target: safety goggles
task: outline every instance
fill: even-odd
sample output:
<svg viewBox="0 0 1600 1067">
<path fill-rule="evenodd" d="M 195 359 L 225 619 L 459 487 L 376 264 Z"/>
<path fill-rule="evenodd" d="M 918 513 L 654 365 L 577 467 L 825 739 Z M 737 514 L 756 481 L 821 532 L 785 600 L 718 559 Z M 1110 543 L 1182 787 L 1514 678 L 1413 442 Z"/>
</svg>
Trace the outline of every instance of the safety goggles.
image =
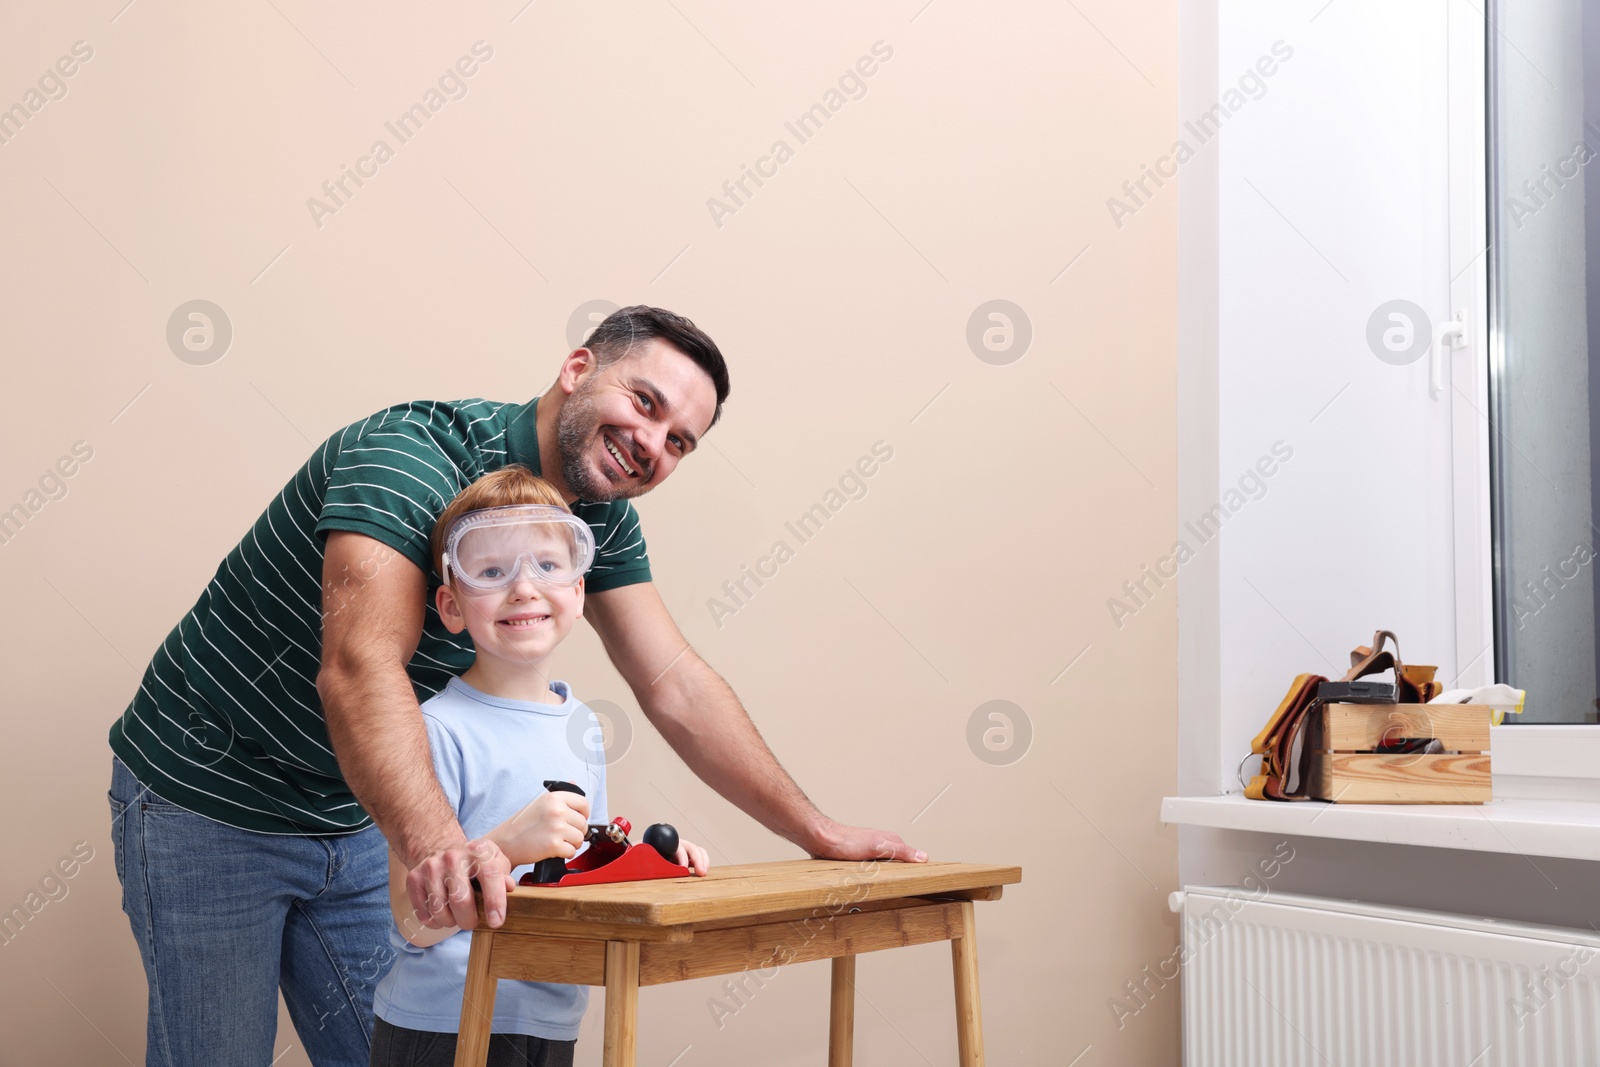
<svg viewBox="0 0 1600 1067">
<path fill-rule="evenodd" d="M 545 585 L 575 586 L 593 563 L 595 544 L 589 525 L 560 507 L 544 505 L 512 505 L 471 511 L 459 517 L 450 528 L 443 556 L 444 580 L 453 578 L 468 589 L 483 592 L 506 589 L 525 573 Z"/>
</svg>

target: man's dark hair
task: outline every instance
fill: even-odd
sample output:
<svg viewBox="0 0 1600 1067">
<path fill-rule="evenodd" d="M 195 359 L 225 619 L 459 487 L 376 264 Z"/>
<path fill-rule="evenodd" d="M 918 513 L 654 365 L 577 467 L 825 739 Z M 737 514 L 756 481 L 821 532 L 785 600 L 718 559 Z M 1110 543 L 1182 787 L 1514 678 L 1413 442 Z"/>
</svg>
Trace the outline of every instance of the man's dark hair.
<svg viewBox="0 0 1600 1067">
<path fill-rule="evenodd" d="M 730 391 L 729 375 L 724 358 L 715 342 L 689 319 L 664 309 L 643 305 L 635 305 L 618 309 L 599 324 L 584 344 L 596 354 L 598 365 L 604 367 L 628 355 L 635 346 L 651 339 L 659 339 L 678 349 L 708 374 L 714 385 L 717 403 L 710 425 L 714 426 L 720 418 L 722 406 Z"/>
</svg>

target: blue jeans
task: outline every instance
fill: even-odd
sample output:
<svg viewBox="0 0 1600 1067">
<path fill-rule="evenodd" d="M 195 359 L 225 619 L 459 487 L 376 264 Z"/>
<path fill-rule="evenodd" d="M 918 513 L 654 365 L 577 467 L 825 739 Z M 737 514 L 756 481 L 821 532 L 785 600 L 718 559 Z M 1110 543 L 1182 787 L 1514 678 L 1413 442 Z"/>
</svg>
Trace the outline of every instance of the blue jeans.
<svg viewBox="0 0 1600 1067">
<path fill-rule="evenodd" d="M 140 951 L 149 986 L 147 1063 L 153 1067 L 258 1067 L 273 1061 L 280 987 L 306 1054 L 317 1067 L 367 1067 L 370 1053 L 374 988 L 390 964 L 387 844 L 377 827 L 342 836 L 297 836 L 266 834 L 234 828 L 170 804 L 140 784 L 121 761 L 114 758 L 110 800 L 115 867 L 123 889 L 123 904 Z"/>
</svg>

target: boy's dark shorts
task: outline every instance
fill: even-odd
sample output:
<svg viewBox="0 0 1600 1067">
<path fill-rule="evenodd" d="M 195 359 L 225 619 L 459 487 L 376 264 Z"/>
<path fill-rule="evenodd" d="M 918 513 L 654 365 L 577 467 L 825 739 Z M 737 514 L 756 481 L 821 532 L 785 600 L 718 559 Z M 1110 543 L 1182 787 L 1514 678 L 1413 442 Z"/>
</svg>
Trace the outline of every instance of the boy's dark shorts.
<svg viewBox="0 0 1600 1067">
<path fill-rule="evenodd" d="M 381 1019 L 376 1019 L 372 1039 L 370 1067 L 453 1067 L 457 1044 L 457 1034 L 418 1031 L 392 1025 Z M 548 1040 L 526 1035 L 494 1033 L 491 1037 L 486 1067 L 573 1067 L 576 1042 Z"/>
</svg>

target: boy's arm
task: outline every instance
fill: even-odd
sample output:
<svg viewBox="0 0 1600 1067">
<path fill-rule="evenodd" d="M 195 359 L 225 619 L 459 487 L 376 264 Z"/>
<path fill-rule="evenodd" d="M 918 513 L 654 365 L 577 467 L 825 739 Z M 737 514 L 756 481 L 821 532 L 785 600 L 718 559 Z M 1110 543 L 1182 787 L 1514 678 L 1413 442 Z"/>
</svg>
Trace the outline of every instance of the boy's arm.
<svg viewBox="0 0 1600 1067">
<path fill-rule="evenodd" d="M 442 928 L 427 927 L 417 918 L 411 903 L 407 883 L 409 871 L 393 850 L 388 852 L 389 872 L 389 890 L 391 909 L 396 924 L 403 937 L 414 946 L 425 948 L 442 941 L 459 932 L 459 927 L 453 925 Z"/>
</svg>

